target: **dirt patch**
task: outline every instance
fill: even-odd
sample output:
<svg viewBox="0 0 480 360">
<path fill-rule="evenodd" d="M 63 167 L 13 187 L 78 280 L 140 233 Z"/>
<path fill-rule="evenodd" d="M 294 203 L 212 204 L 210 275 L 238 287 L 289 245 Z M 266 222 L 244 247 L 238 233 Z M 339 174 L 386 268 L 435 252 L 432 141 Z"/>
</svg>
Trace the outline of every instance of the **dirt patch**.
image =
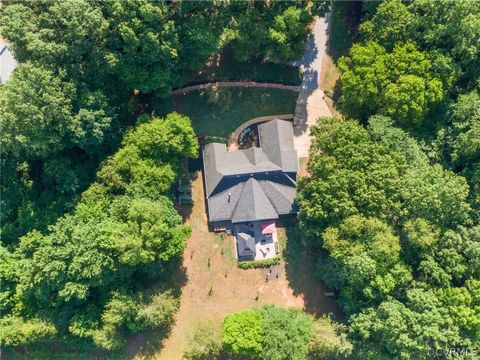
<svg viewBox="0 0 480 360">
<path fill-rule="evenodd" d="M 234 255 L 234 243 L 232 237 L 218 235 L 208 231 L 204 200 L 203 178 L 199 174 L 193 183 L 193 195 L 194 205 L 186 221 L 192 228 L 192 235 L 188 241 L 182 264 L 186 270 L 187 282 L 182 289 L 180 307 L 169 335 L 158 348 L 152 358 L 170 360 L 181 359 L 186 344 L 199 323 L 209 320 L 221 322 L 224 317 L 232 312 L 269 304 L 276 304 L 282 306 L 291 306 L 319 310 L 326 312 L 338 312 L 334 299 L 326 298 L 321 294 L 315 299 L 308 294 L 302 292 L 303 287 L 313 287 L 315 292 L 323 291 L 320 284 L 313 278 L 311 269 L 300 268 L 302 257 L 309 253 L 300 251 L 298 256 L 291 257 L 286 266 L 283 262 L 272 270 L 273 275 L 278 272 L 278 277 L 272 276 L 266 282 L 266 269 L 258 269 L 242 270 L 237 267 Z M 279 232 L 283 245 L 287 243 L 287 229 L 280 228 Z M 291 271 L 297 271 L 303 274 L 294 275 Z M 137 354 L 135 358 L 143 358 L 142 354 Z M 306 282 L 301 287 L 300 282 Z"/>
</svg>

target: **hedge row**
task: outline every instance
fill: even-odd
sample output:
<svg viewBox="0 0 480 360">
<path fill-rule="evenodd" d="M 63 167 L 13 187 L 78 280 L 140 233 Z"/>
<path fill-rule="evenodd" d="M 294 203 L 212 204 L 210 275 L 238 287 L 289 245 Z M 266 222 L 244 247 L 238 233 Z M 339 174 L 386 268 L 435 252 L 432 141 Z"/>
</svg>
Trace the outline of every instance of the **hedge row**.
<svg viewBox="0 0 480 360">
<path fill-rule="evenodd" d="M 279 264 L 281 260 L 281 256 L 276 256 L 276 257 L 268 259 L 263 260 L 251 261 L 238 261 L 238 267 L 242 269 L 262 268 L 267 267 L 268 267 Z"/>
</svg>

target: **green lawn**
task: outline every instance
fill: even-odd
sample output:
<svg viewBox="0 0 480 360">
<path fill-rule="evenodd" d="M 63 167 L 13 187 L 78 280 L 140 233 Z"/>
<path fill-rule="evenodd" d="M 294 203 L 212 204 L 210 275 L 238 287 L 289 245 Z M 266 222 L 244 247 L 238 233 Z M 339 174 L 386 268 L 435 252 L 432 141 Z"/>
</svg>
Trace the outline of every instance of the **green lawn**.
<svg viewBox="0 0 480 360">
<path fill-rule="evenodd" d="M 195 130 L 198 135 L 229 137 L 236 128 L 247 120 L 257 117 L 271 115 L 289 114 L 294 112 L 298 93 L 286 90 L 254 88 L 212 88 L 190 92 L 184 95 L 174 95 L 167 109 L 163 108 L 161 112 L 176 111 L 191 118 Z"/>
<path fill-rule="evenodd" d="M 240 62 L 235 59 L 231 50 L 227 48 L 220 54 L 216 56 L 212 62 L 208 64 L 188 81 L 184 86 L 208 82 L 248 80 L 262 82 L 269 82 L 280 83 L 288 85 L 300 85 L 302 81 L 302 77 L 299 68 L 287 65 L 268 62 L 264 62 L 259 59 L 253 59 L 248 62 Z"/>
</svg>

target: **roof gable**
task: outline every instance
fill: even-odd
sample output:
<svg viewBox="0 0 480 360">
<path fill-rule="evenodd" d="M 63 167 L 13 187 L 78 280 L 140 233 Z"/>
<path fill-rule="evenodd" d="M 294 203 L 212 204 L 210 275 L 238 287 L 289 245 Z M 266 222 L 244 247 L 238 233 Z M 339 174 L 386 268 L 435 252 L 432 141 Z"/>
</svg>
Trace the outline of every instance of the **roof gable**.
<svg viewBox="0 0 480 360">
<path fill-rule="evenodd" d="M 278 215 L 259 183 L 255 179 L 251 178 L 246 182 L 241 195 L 231 218 L 233 223 L 243 222 L 264 219 L 269 219 L 278 218 Z"/>
</svg>

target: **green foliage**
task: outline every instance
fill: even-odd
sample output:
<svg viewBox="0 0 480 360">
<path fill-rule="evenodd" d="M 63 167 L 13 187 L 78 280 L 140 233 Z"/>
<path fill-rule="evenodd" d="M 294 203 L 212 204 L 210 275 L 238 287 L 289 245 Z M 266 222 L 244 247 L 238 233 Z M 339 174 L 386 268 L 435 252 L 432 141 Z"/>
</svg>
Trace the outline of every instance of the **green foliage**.
<svg viewBox="0 0 480 360">
<path fill-rule="evenodd" d="M 138 311 L 137 316 L 144 325 L 151 328 L 155 328 L 168 325 L 172 319 L 179 305 L 178 298 L 174 297 L 170 290 L 166 292 L 154 294 L 151 298 L 150 302 L 141 307 Z"/>
<path fill-rule="evenodd" d="M 261 326 L 262 349 L 260 353 L 260 358 L 267 360 L 298 360 L 305 359 L 309 350 L 309 344 L 313 336 L 313 321 L 312 317 L 304 313 L 300 309 L 290 308 L 281 308 L 273 306 L 265 306 L 259 310 L 262 317 Z"/>
<path fill-rule="evenodd" d="M 305 1 L 295 1 L 291 2 L 238 2 L 233 4 L 230 10 L 235 17 L 227 27 L 223 35 L 226 41 L 230 42 L 237 58 L 242 61 L 247 61 L 251 58 L 259 58 L 266 57 L 284 61 L 296 60 L 302 56 L 303 48 L 308 34 L 307 27 L 313 19 L 312 9 L 308 7 Z"/>
<path fill-rule="evenodd" d="M 395 0 L 388 0 L 375 7 L 376 11 L 371 18 L 361 24 L 360 31 L 365 40 L 373 40 L 390 50 L 395 46 L 410 42 L 414 42 L 423 50 L 430 53 L 435 67 L 446 75 L 451 81 L 456 80 L 467 85 L 473 84 L 478 76 L 480 69 L 478 62 L 480 51 L 480 46 L 477 41 L 480 35 L 479 9 L 475 1 L 469 0 L 450 2 L 446 1 L 420 0 L 406 3 Z"/>
<path fill-rule="evenodd" d="M 34 318 L 26 320 L 16 316 L 7 316 L 0 319 L 0 344 L 7 346 L 14 346 L 26 344 L 26 343 L 47 340 L 55 335 L 57 331 L 54 325 L 39 318 Z"/>
<path fill-rule="evenodd" d="M 164 2 L 147 2 L 137 1 L 131 2 L 111 1 L 109 2 L 98 3 L 103 12 L 108 14 L 109 26 L 107 38 L 107 52 L 105 56 L 110 71 L 121 79 L 129 88 L 138 89 L 142 92 L 156 92 L 166 96 L 171 88 L 174 65 L 178 56 L 178 36 L 175 30 L 175 25 L 172 19 L 172 9 Z"/>
<path fill-rule="evenodd" d="M 390 149 L 403 155 L 407 161 L 408 164 L 413 165 L 421 165 L 427 163 L 428 159 L 415 139 L 411 137 L 407 132 L 395 127 L 393 122 L 390 117 L 379 115 L 373 115 L 368 120 L 368 130 L 373 140 L 379 141 Z"/>
<path fill-rule="evenodd" d="M 469 218 L 471 208 L 467 201 L 468 191 L 469 193 L 468 185 L 465 179 L 448 170 L 444 169 L 441 165 L 437 164 L 431 166 L 427 165 L 410 168 L 405 174 L 403 184 L 402 195 L 406 216 L 411 217 L 422 217 L 434 224 L 444 227 L 454 227 L 457 225 L 465 224 Z"/>
<path fill-rule="evenodd" d="M 237 264 L 239 268 L 244 269 L 261 268 L 270 267 L 279 264 L 281 260 L 281 256 L 277 256 L 272 258 L 263 260 L 249 261 L 239 261 Z"/>
<path fill-rule="evenodd" d="M 465 312 L 459 316 L 454 313 L 464 306 L 470 304 L 467 299 L 471 299 L 467 293 L 459 289 L 452 289 L 448 291 L 450 296 L 459 291 L 467 296 L 463 299 L 454 296 L 446 299 L 445 295 L 437 296 L 434 291 L 428 290 L 414 289 L 407 292 L 407 300 L 405 304 L 394 299 L 383 302 L 378 308 L 370 308 L 359 314 L 354 316 L 351 321 L 350 334 L 357 346 L 356 350 L 361 358 L 375 359 L 391 359 L 392 357 L 406 359 L 423 359 L 429 350 L 434 349 L 461 348 L 473 346 L 471 340 L 463 336 L 468 328 L 467 322 L 473 320 L 472 326 L 477 326 L 479 313 L 472 310 L 468 316 Z M 453 305 L 447 305 L 445 300 Z M 403 339 L 399 344 L 398 339 Z"/>
<path fill-rule="evenodd" d="M 259 356 L 262 349 L 262 331 L 261 326 L 262 318 L 262 314 L 258 312 L 250 310 L 246 310 L 241 312 L 235 313 L 228 316 L 224 319 L 222 334 L 222 339 L 223 347 L 227 353 L 237 356 L 241 356 L 241 355 L 253 357 Z"/>
<path fill-rule="evenodd" d="M 312 132 L 315 137 L 310 151 L 309 176 L 300 182 L 298 197 L 301 206 L 300 221 L 313 245 L 323 247 L 318 266 L 318 274 L 330 288 L 338 290 L 340 303 L 350 318 L 350 337 L 353 343 L 355 356 L 362 359 L 423 358 L 426 350 L 477 346 L 479 339 L 478 324 L 477 285 L 479 273 L 478 261 L 480 237 L 478 226 L 472 226 L 471 207 L 468 202 L 469 188 L 465 179 L 438 164 L 432 166 L 416 141 L 404 131 L 394 127 L 390 119 L 383 116 L 372 116 L 367 131 L 357 123 L 349 120 L 322 119 Z M 371 203 L 364 199 L 378 199 Z"/>
<path fill-rule="evenodd" d="M 186 359 L 197 360 L 208 360 L 215 359 L 221 353 L 222 347 L 222 343 L 221 328 L 212 322 L 206 322 L 199 325 L 190 339 L 186 346 L 186 349 L 184 355 Z"/>
<path fill-rule="evenodd" d="M 124 145 L 106 164 L 100 171 L 98 176 L 110 193 L 127 193 L 155 199 L 155 194 L 168 192 L 175 179 L 176 175 L 181 169 L 183 159 L 187 157 L 196 157 L 198 153 L 198 143 L 190 121 L 187 117 L 172 112 L 163 119 L 154 118 L 149 122 L 139 125 L 136 129 L 125 136 Z"/>
<path fill-rule="evenodd" d="M 365 21 L 360 25 L 359 30 L 366 41 L 375 41 L 382 45 L 389 50 L 392 50 L 395 45 L 399 43 L 404 43 L 411 39 L 414 23 L 414 17 L 409 11 L 406 5 L 400 1 L 396 0 L 389 0 L 380 3 L 371 19 Z"/>
<path fill-rule="evenodd" d="M 64 149 L 68 141 L 79 131 L 77 123 L 72 115 L 72 106 L 69 93 L 73 91 L 71 85 L 60 81 L 50 71 L 35 66 L 29 63 L 19 65 L 13 74 L 12 79 L 1 88 L 0 95 L 0 101 L 2 134 L 2 146 L 5 153 L 11 152 L 17 156 L 22 156 L 27 158 L 38 157 L 44 158 L 51 154 Z"/>
<path fill-rule="evenodd" d="M 146 303 L 142 298 L 141 291 L 151 283 L 165 278 L 169 268 L 183 252 L 190 229 L 182 225 L 182 219 L 173 207 L 172 201 L 166 196 L 176 177 L 176 172 L 181 170 L 180 164 L 187 156 L 197 156 L 197 143 L 188 118 L 173 114 L 164 119 L 155 119 L 139 126 L 125 136 L 124 145 L 105 165 L 99 172 L 99 181 L 93 184 L 83 195 L 74 212 L 61 218 L 44 233 L 33 231 L 22 237 L 14 252 L 13 258 L 6 252 L 1 253 L 7 261 L 2 267 L 0 275 L 7 281 L 8 286 L 2 296 L 14 295 L 14 304 L 4 304 L 8 312 L 14 312 L 25 316 L 39 314 L 49 319 L 60 329 L 67 329 L 76 336 L 92 338 L 98 346 L 108 349 L 114 349 L 124 344 L 127 335 L 145 328 L 166 326 L 170 321 L 178 305 L 177 300 L 168 292 L 155 295 Z M 169 178 L 158 178 L 163 186 L 157 186 L 157 178 L 152 179 L 150 173 L 142 174 L 142 163 L 145 169 L 168 168 L 173 175 Z M 37 336 L 33 332 L 31 341 Z"/>
<path fill-rule="evenodd" d="M 310 345 L 310 353 L 315 359 L 326 360 L 346 358 L 351 355 L 353 347 L 349 340 L 347 338 L 347 327 L 343 325 L 336 323 L 328 316 L 323 316 L 315 321 L 314 326 L 314 335 Z"/>
<path fill-rule="evenodd" d="M 383 47 L 374 42 L 369 42 L 365 44 L 353 44 L 348 57 L 340 58 L 338 65 L 341 72 L 342 100 L 342 109 L 351 117 L 363 119 L 378 112 L 390 116 L 401 125 L 416 127 L 423 123 L 430 108 L 443 99 L 444 85 L 441 80 L 432 70 L 432 63 L 423 52 L 419 51 L 415 45 L 410 43 L 395 46 L 392 52 L 388 53 Z"/>
<path fill-rule="evenodd" d="M 350 313 L 368 304 L 378 303 L 388 295 L 395 293 L 408 286 L 412 279 L 409 269 L 400 262 L 400 241 L 389 226 L 374 218 L 366 219 L 359 216 L 352 216 L 344 220 L 339 227 L 329 228 L 323 233 L 323 246 L 329 253 L 330 261 L 324 265 L 335 269 L 336 274 L 333 278 L 329 271 L 323 272 L 325 282 L 335 288 L 340 289 L 340 300 L 345 310 Z"/>
<path fill-rule="evenodd" d="M 369 217 L 395 217 L 400 213 L 399 190 L 402 185 L 401 177 L 407 167 L 403 157 L 392 151 L 382 144 L 372 141 L 369 134 L 356 122 L 324 118 L 311 130 L 314 137 L 310 151 L 308 170 L 311 175 L 308 179 L 300 179 L 298 190 L 298 201 L 301 207 L 300 215 L 304 231 L 310 234 L 318 240 L 319 234 L 318 230 L 322 230 L 331 225 L 337 224 L 343 219 L 348 216 L 361 213 Z"/>
<path fill-rule="evenodd" d="M 216 332 L 211 324 L 207 327 L 201 326 L 195 334 L 189 345 L 188 359 L 207 359 L 216 358 L 219 354 L 227 356 L 243 356 L 268 360 L 306 359 L 312 356 L 316 359 L 336 359 L 344 358 L 351 354 L 352 346 L 346 337 L 346 328 L 327 317 L 323 317 L 317 320 L 300 309 L 294 308 L 285 308 L 268 305 L 261 308 L 233 313 L 225 318 L 222 333 L 223 349 L 219 352 Z M 205 329 L 201 335 L 200 329 Z"/>
<path fill-rule="evenodd" d="M 475 207 L 479 209 L 480 203 L 480 109 L 480 97 L 476 91 L 459 96 L 456 103 L 452 105 L 451 112 L 449 117 L 451 124 L 445 131 L 446 135 L 444 140 L 445 148 L 445 157 L 450 158 L 449 162 L 454 170 L 459 172 L 466 177 L 471 186 L 472 198 Z"/>
<path fill-rule="evenodd" d="M 456 65 L 461 67 L 463 74 L 460 76 L 467 81 L 474 81 L 478 76 L 480 72 L 479 62 L 480 50 L 480 45 L 477 40 L 480 36 L 480 10 L 475 1 L 469 0 L 456 1 L 451 3 L 447 2 L 438 2 L 430 0 L 414 1 L 408 8 L 415 15 L 415 30 L 413 34 L 415 41 L 423 48 L 430 50 L 434 50 L 445 54 L 452 59 Z"/>
<path fill-rule="evenodd" d="M 268 30 L 268 36 L 272 44 L 270 48 L 267 53 L 268 58 L 287 60 L 297 60 L 303 53 L 304 45 L 309 32 L 307 26 L 312 19 L 311 15 L 306 7 L 301 9 L 297 8 L 289 7 L 285 11 L 274 18 L 272 26 Z"/>
</svg>

